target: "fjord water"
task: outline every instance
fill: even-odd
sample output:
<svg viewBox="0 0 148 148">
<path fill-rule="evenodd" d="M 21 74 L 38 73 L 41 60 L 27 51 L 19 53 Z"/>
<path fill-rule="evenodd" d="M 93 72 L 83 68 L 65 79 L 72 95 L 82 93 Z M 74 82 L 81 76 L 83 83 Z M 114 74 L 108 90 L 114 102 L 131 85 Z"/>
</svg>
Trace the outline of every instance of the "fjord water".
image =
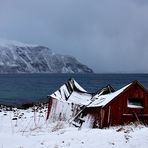
<svg viewBox="0 0 148 148">
<path fill-rule="evenodd" d="M 138 80 L 147 90 L 148 88 L 148 74 L 0 74 L 0 104 L 13 105 L 18 105 L 26 103 L 39 102 L 43 102 L 47 101 L 47 95 L 51 94 L 52 93 L 56 90 L 64 83 L 70 78 L 74 78 L 83 88 L 90 92 L 94 92 L 99 89 L 109 84 L 111 84 L 115 90 L 119 89 L 125 85 L 129 84 L 130 83 L 134 80 Z"/>
</svg>

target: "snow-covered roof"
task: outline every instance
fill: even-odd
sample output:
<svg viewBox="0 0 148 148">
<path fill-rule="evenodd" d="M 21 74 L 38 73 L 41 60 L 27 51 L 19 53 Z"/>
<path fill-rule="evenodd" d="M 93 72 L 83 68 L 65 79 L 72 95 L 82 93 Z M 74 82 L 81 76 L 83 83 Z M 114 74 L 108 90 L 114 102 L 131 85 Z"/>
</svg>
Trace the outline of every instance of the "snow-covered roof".
<svg viewBox="0 0 148 148">
<path fill-rule="evenodd" d="M 102 106 L 102 107 L 106 105 L 111 101 L 117 96 L 121 93 L 128 87 L 132 84 L 131 83 L 118 90 L 114 92 L 104 95 L 98 95 L 98 94 L 93 97 L 93 101 L 94 100 L 90 105 L 87 106 L 90 107 L 98 107 Z"/>
<path fill-rule="evenodd" d="M 87 93 L 87 91 L 80 86 L 74 79 L 70 79 L 70 80 L 65 83 L 65 84 L 61 86 L 59 90 L 58 90 L 52 94 L 50 96 L 60 101 L 64 102 L 77 104 L 81 105 L 85 105 L 89 104 L 90 101 L 92 97 L 92 94 Z"/>
<path fill-rule="evenodd" d="M 103 89 L 95 95 L 89 93 L 78 84 L 74 79 L 70 79 L 70 80 L 65 83 L 65 84 L 61 86 L 59 90 L 58 90 L 52 94 L 50 96 L 60 101 L 64 102 L 77 104 L 82 105 L 84 105 L 88 107 L 99 107 L 104 106 L 114 99 L 117 96 L 121 93 L 128 87 L 132 84 L 131 83 L 125 86 L 117 91 L 108 93 L 109 94 L 103 94 L 104 90 L 105 89 Z"/>
</svg>

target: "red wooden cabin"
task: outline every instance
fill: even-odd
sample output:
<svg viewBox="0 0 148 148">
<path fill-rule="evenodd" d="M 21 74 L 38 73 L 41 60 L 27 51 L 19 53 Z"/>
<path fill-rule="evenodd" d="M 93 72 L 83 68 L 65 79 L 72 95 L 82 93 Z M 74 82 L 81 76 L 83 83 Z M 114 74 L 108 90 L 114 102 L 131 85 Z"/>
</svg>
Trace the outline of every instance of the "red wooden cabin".
<svg viewBox="0 0 148 148">
<path fill-rule="evenodd" d="M 110 86 L 108 87 L 103 88 L 100 92 L 95 95 L 93 94 L 89 94 L 85 91 L 75 82 L 71 81 L 73 82 L 67 82 L 71 84 L 68 86 L 72 86 L 73 90 L 72 89 L 68 87 L 67 83 L 63 85 L 60 89 L 53 94 L 49 96 L 49 100 L 48 113 L 47 118 L 52 117 L 57 120 L 62 120 L 64 119 L 75 125 L 79 127 L 83 126 L 86 122 L 90 122 L 90 127 L 96 128 L 97 127 L 102 128 L 111 126 L 127 124 L 131 122 L 136 122 L 136 121 L 140 122 L 144 124 L 148 124 L 148 90 L 147 90 L 137 81 L 133 81 L 133 82 L 117 91 L 114 91 Z M 76 90 L 74 84 L 76 84 L 77 88 Z M 51 117 L 49 115 L 50 113 Z"/>
<path fill-rule="evenodd" d="M 129 124 L 128 123 L 137 121 L 142 123 L 144 124 L 148 124 L 148 91 L 137 81 L 135 81 L 124 90 L 120 93 L 104 106 L 96 107 L 92 107 L 86 108 L 86 112 L 93 115 L 95 117 L 95 121 L 93 127 L 95 127 L 99 126 L 100 128 L 112 126 L 117 125 Z"/>
</svg>

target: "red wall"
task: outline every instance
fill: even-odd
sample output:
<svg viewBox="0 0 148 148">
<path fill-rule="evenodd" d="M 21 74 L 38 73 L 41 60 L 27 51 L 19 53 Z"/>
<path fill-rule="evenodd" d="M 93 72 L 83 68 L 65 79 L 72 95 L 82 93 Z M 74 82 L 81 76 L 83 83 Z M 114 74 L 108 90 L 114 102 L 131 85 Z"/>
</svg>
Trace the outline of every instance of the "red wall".
<svg viewBox="0 0 148 148">
<path fill-rule="evenodd" d="M 89 108 L 87 109 L 88 113 L 92 114 L 96 119 L 99 124 L 100 127 L 106 127 L 115 125 L 119 125 L 126 124 L 132 122 L 139 121 L 145 124 L 148 124 L 148 93 L 142 86 L 137 83 L 134 83 L 130 86 L 123 92 L 115 98 L 103 108 Z M 143 101 L 144 107 L 142 108 L 129 108 L 128 105 L 128 98 L 143 98 L 144 103 Z M 94 122 L 94 127 L 96 127 L 95 123 Z"/>
</svg>

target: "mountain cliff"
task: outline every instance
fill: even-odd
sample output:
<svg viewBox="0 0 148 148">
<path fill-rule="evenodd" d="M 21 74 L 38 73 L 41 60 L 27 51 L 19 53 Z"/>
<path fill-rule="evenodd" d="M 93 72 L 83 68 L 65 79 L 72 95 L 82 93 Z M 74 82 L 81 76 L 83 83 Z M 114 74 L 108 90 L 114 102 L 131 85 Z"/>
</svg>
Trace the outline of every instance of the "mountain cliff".
<svg viewBox="0 0 148 148">
<path fill-rule="evenodd" d="M 15 41 L 11 41 L 1 40 L 0 43 L 0 73 L 92 73 L 93 71 L 85 65 L 84 65 L 77 61 L 74 57 L 65 55 L 55 54 L 52 50 L 47 47 L 36 45 L 31 45 L 20 43 Z"/>
</svg>

